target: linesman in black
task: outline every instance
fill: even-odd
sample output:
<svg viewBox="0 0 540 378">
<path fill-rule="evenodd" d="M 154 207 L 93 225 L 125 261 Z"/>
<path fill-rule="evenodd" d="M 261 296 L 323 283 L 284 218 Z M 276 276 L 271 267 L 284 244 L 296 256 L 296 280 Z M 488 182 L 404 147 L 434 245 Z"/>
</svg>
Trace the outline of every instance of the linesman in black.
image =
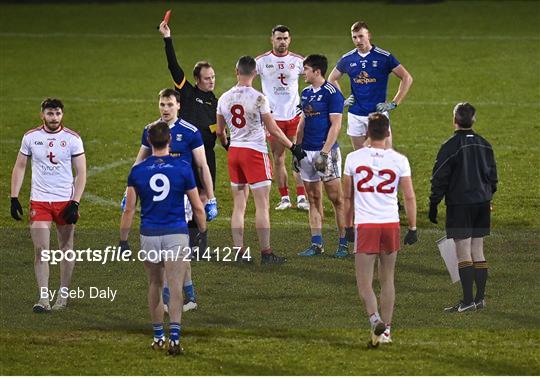
<svg viewBox="0 0 540 378">
<path fill-rule="evenodd" d="M 442 145 L 438 153 L 432 173 L 429 218 L 432 223 L 437 223 L 437 206 L 444 196 L 446 207 L 446 227 L 447 237 L 455 240 L 460 279 L 463 291 L 463 299 L 454 306 L 445 308 L 445 312 L 465 312 L 483 309 L 486 304 L 484 295 L 488 272 L 487 264 L 483 252 L 483 237 L 490 234 L 490 203 L 497 188 L 498 179 L 493 149 L 489 142 L 472 130 L 476 111 L 471 104 L 465 102 L 456 104 L 453 114 L 455 134 Z M 473 298 L 473 284 L 476 284 L 476 294 Z"/>
<path fill-rule="evenodd" d="M 162 22 L 159 27 L 160 32 L 163 36 L 168 67 L 174 82 L 176 91 L 180 93 L 181 99 L 181 108 L 179 113 L 179 117 L 196 126 L 201 132 L 203 140 L 207 162 L 211 173 L 213 185 L 215 190 L 216 170 L 216 162 L 214 149 L 216 141 L 216 121 L 217 99 L 213 92 L 215 85 L 215 75 L 213 67 L 206 61 L 200 61 L 196 63 L 193 70 L 193 74 L 195 81 L 195 86 L 188 81 L 183 70 L 178 63 L 171 36 L 171 32 L 169 27 L 166 23 Z M 197 185 L 200 191 L 204 188 L 198 176 L 196 176 Z M 202 192 L 201 197 L 206 193 Z M 205 203 L 205 197 L 202 202 Z"/>
</svg>

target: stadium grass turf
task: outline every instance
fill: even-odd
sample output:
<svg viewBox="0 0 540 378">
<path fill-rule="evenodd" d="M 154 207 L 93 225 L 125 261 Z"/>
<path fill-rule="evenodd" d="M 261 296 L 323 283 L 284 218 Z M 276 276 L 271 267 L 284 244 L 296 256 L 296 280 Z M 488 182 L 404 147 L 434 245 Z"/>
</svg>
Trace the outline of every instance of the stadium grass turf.
<svg viewBox="0 0 540 378">
<path fill-rule="evenodd" d="M 69 310 L 40 317 L 30 312 L 35 296 L 32 249 L 26 224 L 13 222 L 8 213 L 9 175 L 24 132 L 38 124 L 39 101 L 46 96 L 59 96 L 66 104 L 65 123 L 82 134 L 87 154 L 89 176 L 75 248 L 103 248 L 118 241 L 119 204 L 129 168 L 138 150 L 142 127 L 157 117 L 156 96 L 159 89 L 171 85 L 160 37 L 155 28 L 167 6 L 161 3 L 0 5 L 1 72 L 0 115 L 2 174 L 0 212 L 2 243 L 0 248 L 1 374 L 272 374 L 536 374 L 540 371 L 538 282 L 539 180 L 536 170 L 539 162 L 540 92 L 538 2 L 481 2 L 392 5 L 387 3 L 250 3 L 172 4 L 171 26 L 177 54 L 187 73 L 196 60 L 207 59 L 216 66 L 218 95 L 234 84 L 233 63 L 242 54 L 256 55 L 269 49 L 268 36 L 270 28 L 280 22 L 292 27 L 292 51 L 303 54 L 319 52 L 328 55 L 331 70 L 340 55 L 352 49 L 347 28 L 360 17 L 371 26 L 374 43 L 392 52 L 414 76 L 414 84 L 404 103 L 392 113 L 394 145 L 410 158 L 418 202 L 419 243 L 403 249 L 398 260 L 396 282 L 397 296 L 393 330 L 395 345 L 377 350 L 366 350 L 368 328 L 363 309 L 356 292 L 352 259 L 337 261 L 326 257 L 304 260 L 295 255 L 310 243 L 306 213 L 271 211 L 273 243 L 276 252 L 289 257 L 286 267 L 237 266 L 231 263 L 194 263 L 193 274 L 201 310 L 186 314 L 183 321 L 186 356 L 171 360 L 149 350 L 151 328 L 145 298 L 146 284 L 141 263 L 78 263 L 72 287 L 108 286 L 119 291 L 114 302 L 86 298 L 71 300 Z M 488 306 L 484 311 L 463 316 L 442 314 L 441 309 L 459 299 L 459 286 L 451 285 L 434 242 L 443 235 L 444 206 L 440 206 L 439 226 L 428 224 L 426 217 L 430 172 L 438 147 L 451 133 L 451 110 L 455 103 L 466 99 L 478 108 L 476 129 L 494 145 L 501 182 L 494 201 L 493 234 L 484 245 L 490 271 L 487 293 Z M 217 146 L 219 217 L 210 227 L 211 246 L 231 245 L 229 223 L 231 208 L 225 152 Z M 336 243 L 331 206 L 326 202 L 325 248 L 330 255 Z M 248 207 L 246 236 L 258 261 L 253 225 L 253 204 Z M 343 156 L 352 149 L 343 125 L 340 140 Z M 30 174 L 29 166 L 20 199 L 26 210 Z M 51 268 L 51 289 L 58 288 L 58 267 Z M 390 79 L 389 97 L 396 93 L 397 79 Z M 130 238 L 133 247 L 138 247 L 136 225 Z M 278 201 L 277 189 L 272 191 L 272 204 Z M 349 93 L 346 79 L 342 81 L 345 95 Z"/>
</svg>

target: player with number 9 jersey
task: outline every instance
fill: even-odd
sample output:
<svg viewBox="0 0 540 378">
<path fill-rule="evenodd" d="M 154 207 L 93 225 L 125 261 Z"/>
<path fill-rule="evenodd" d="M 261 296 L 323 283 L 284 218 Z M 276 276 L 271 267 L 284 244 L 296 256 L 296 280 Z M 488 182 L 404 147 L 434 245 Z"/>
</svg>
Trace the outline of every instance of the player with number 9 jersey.
<svg viewBox="0 0 540 378">
<path fill-rule="evenodd" d="M 139 164 L 133 167 L 128 178 L 128 186 L 134 187 L 141 200 L 141 219 L 140 234 L 147 236 L 156 236 L 172 234 L 188 234 L 187 225 L 185 218 L 184 195 L 187 191 L 196 187 L 195 181 L 191 165 L 182 159 L 169 156 L 151 156 Z"/>
</svg>

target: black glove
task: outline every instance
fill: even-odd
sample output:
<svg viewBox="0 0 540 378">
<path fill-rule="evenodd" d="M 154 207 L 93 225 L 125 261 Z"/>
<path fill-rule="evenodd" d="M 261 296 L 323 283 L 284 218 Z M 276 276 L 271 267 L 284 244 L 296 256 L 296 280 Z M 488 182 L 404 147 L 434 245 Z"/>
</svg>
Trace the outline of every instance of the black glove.
<svg viewBox="0 0 540 378">
<path fill-rule="evenodd" d="M 299 162 L 293 154 L 292 163 L 292 170 L 297 173 L 300 173 L 300 164 Z"/>
<path fill-rule="evenodd" d="M 227 142 L 226 144 L 222 144 L 223 147 L 227 152 L 230 146 L 230 136 L 227 137 Z"/>
<path fill-rule="evenodd" d="M 303 158 L 307 156 L 306 152 L 303 150 L 301 146 L 293 143 L 290 149 L 295 158 L 299 161 L 298 162 L 302 160 Z"/>
<path fill-rule="evenodd" d="M 355 234 L 354 227 L 346 227 L 345 230 L 345 236 L 348 242 L 354 243 L 355 239 Z"/>
<path fill-rule="evenodd" d="M 22 217 L 23 213 L 22 207 L 18 199 L 18 197 L 11 197 L 11 216 L 16 220 L 22 220 L 21 215 Z"/>
<path fill-rule="evenodd" d="M 203 256 L 206 251 L 208 247 L 208 241 L 207 230 L 203 231 L 205 232 L 199 232 L 197 236 L 196 248 L 197 246 L 198 248 L 199 256 Z"/>
<path fill-rule="evenodd" d="M 120 240 L 119 245 L 119 252 L 128 251 L 126 250 L 131 250 L 129 244 L 127 240 L 124 241 Z"/>
<path fill-rule="evenodd" d="M 67 224 L 76 224 L 77 221 L 79 217 L 78 208 L 79 208 L 79 204 L 77 201 L 71 200 L 64 210 L 63 211 L 61 215 Z"/>
<path fill-rule="evenodd" d="M 417 242 L 418 241 L 417 230 L 413 230 L 409 229 L 404 239 L 404 244 L 407 245 L 411 245 Z"/>
<path fill-rule="evenodd" d="M 437 208 L 438 204 L 431 202 L 429 207 L 429 211 L 428 215 L 429 219 L 432 223 L 436 224 L 438 223 L 437 218 Z"/>
</svg>

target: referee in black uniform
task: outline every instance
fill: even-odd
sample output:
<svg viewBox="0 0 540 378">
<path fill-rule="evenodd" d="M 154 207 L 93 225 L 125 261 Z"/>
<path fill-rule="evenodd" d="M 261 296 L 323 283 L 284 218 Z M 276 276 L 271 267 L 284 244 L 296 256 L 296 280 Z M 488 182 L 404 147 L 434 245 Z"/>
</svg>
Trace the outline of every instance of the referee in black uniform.
<svg viewBox="0 0 540 378">
<path fill-rule="evenodd" d="M 490 234 L 490 202 L 497 189 L 497 172 L 493 149 L 489 142 L 472 130 L 476 111 L 471 104 L 465 102 L 455 105 L 453 118 L 455 134 L 441 146 L 432 172 L 429 218 L 432 223 L 437 223 L 437 205 L 445 196 L 446 212 L 446 227 L 447 237 L 455 240 L 460 279 L 463 291 L 463 298 L 457 305 L 445 308 L 445 312 L 466 312 L 484 308 L 486 304 L 484 296 L 488 270 L 483 251 L 483 237 Z M 476 284 L 476 294 L 473 298 L 473 284 Z"/>
<path fill-rule="evenodd" d="M 164 38 L 168 67 L 174 82 L 176 91 L 180 93 L 181 99 L 181 107 L 179 117 L 196 126 L 201 132 L 205 149 L 206 158 L 211 174 L 214 187 L 215 189 L 216 171 L 216 162 L 214 149 L 216 141 L 216 123 L 217 99 L 213 92 L 215 85 L 215 75 L 214 70 L 210 63 L 203 61 L 197 62 L 193 70 L 193 74 L 195 81 L 195 87 L 188 81 L 183 70 L 178 63 L 172 41 L 170 29 L 166 23 L 162 22 L 159 27 L 159 29 Z M 204 189 L 199 178 L 196 174 L 197 185 L 199 189 Z"/>
</svg>

